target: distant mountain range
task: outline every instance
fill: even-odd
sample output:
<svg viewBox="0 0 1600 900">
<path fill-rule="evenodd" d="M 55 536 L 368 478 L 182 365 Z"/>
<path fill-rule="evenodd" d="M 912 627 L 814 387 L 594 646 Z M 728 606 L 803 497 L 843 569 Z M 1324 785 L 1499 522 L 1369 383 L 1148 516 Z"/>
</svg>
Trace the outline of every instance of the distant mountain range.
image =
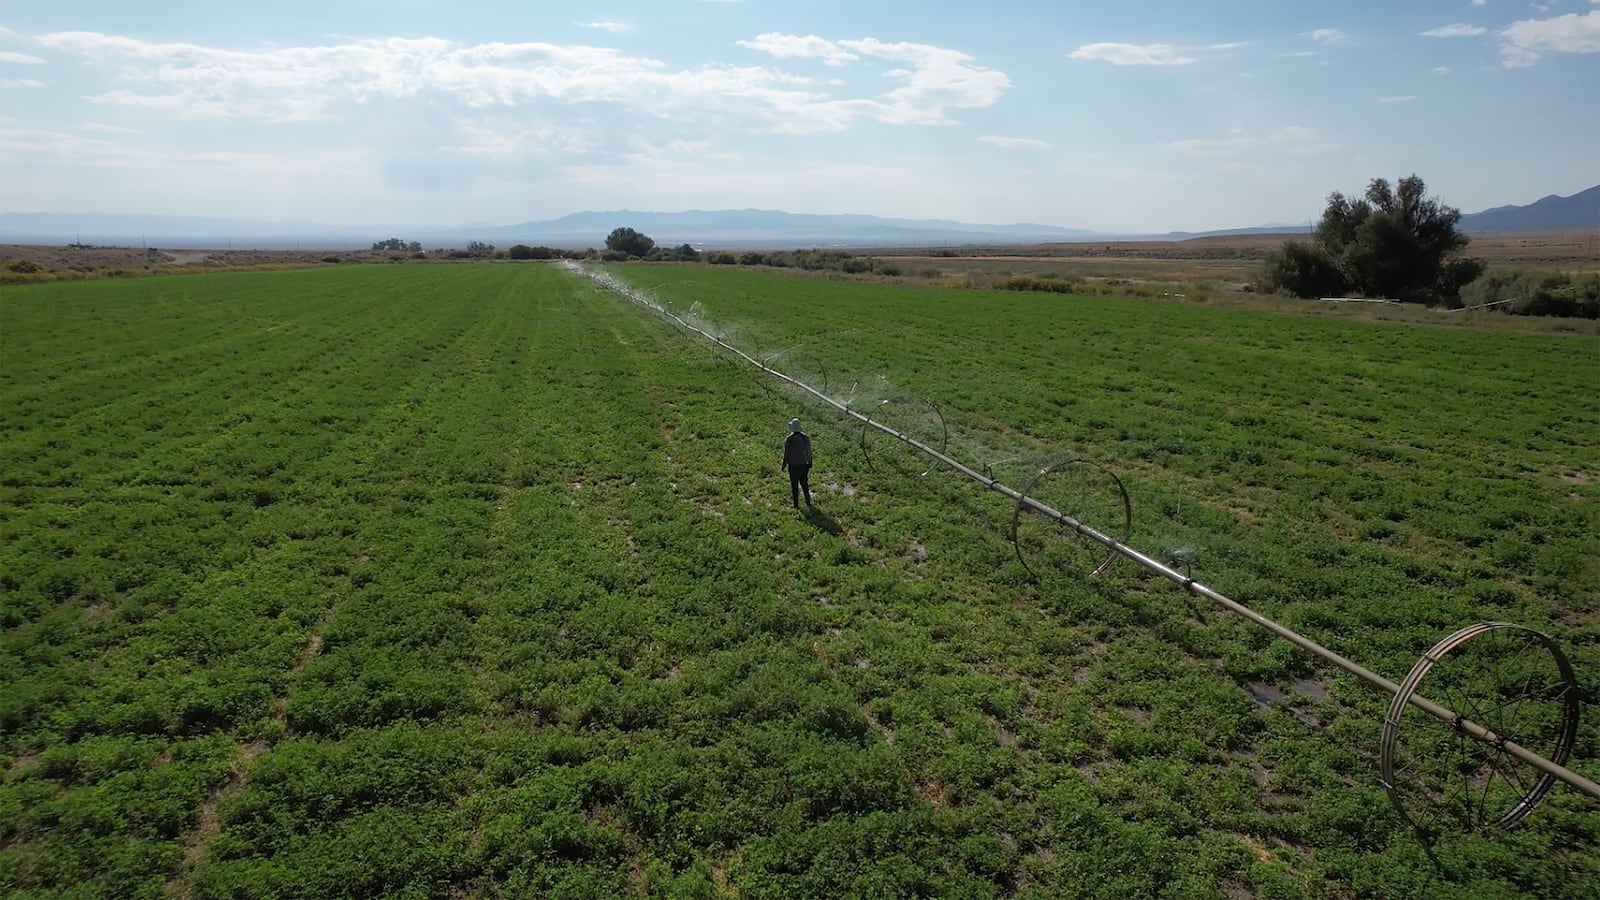
<svg viewBox="0 0 1600 900">
<path fill-rule="evenodd" d="M 76 241 L 89 244 L 217 249 L 228 247 L 247 248 L 364 249 L 376 241 L 397 237 L 429 247 L 459 247 L 475 240 L 503 247 L 516 243 L 578 248 L 600 246 L 614 227 L 633 227 L 666 247 L 686 243 L 702 247 L 751 248 L 1006 245 L 1119 239 L 1166 240 L 1258 233 L 1306 233 L 1307 225 L 1273 225 L 1216 231 L 1134 235 L 1035 224 L 985 225 L 946 220 L 917 220 L 858 215 L 818 215 L 747 209 L 679 212 L 585 211 L 550 220 L 509 225 L 437 226 L 331 226 L 314 223 L 195 217 L 56 213 L 0 213 L 0 244 L 64 244 Z M 1537 231 L 1579 228 L 1600 229 L 1600 185 L 1596 186 L 1569 197 L 1548 196 L 1528 206 L 1505 206 L 1463 216 L 1459 227 L 1466 233 Z"/>
<path fill-rule="evenodd" d="M 1457 228 L 1466 233 L 1488 233 L 1600 228 L 1600 184 L 1568 197 L 1549 195 L 1527 206 L 1503 206 L 1463 216 Z"/>
</svg>

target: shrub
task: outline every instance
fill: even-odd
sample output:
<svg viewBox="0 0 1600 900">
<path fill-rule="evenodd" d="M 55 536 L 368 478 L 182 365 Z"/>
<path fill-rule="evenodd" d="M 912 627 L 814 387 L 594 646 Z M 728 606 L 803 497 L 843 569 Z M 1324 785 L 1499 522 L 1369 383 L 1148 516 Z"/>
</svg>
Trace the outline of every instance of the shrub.
<svg viewBox="0 0 1600 900">
<path fill-rule="evenodd" d="M 35 274 L 43 271 L 43 267 L 31 260 L 15 260 L 6 264 L 6 269 L 11 272 L 22 274 Z"/>
<path fill-rule="evenodd" d="M 1037 291 L 1061 293 L 1071 293 L 1074 286 L 1066 280 L 1046 276 L 1014 275 L 1007 278 L 1000 286 L 1003 290 L 1024 291 Z"/>
<path fill-rule="evenodd" d="M 1341 272 L 1332 257 L 1321 248 L 1313 244 L 1292 241 L 1285 243 L 1280 251 L 1269 252 L 1266 257 L 1262 277 L 1262 286 L 1269 291 L 1282 290 L 1299 297 L 1319 297 L 1342 296 L 1349 292 L 1351 285 Z"/>
<path fill-rule="evenodd" d="M 1600 318 L 1600 275 L 1588 274 L 1575 276 L 1563 273 L 1504 272 L 1481 276 L 1462 291 L 1461 303 L 1468 307 L 1490 306 L 1513 315 Z"/>
</svg>

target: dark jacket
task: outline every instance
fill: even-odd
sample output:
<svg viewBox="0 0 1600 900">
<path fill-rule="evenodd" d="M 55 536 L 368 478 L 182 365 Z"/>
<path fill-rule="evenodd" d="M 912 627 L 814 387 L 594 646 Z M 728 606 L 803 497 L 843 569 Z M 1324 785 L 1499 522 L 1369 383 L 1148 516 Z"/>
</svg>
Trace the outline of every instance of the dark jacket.
<svg viewBox="0 0 1600 900">
<path fill-rule="evenodd" d="M 802 432 L 793 432 L 785 439 L 783 454 L 783 466 L 797 465 L 809 466 L 813 463 L 809 436 Z"/>
</svg>

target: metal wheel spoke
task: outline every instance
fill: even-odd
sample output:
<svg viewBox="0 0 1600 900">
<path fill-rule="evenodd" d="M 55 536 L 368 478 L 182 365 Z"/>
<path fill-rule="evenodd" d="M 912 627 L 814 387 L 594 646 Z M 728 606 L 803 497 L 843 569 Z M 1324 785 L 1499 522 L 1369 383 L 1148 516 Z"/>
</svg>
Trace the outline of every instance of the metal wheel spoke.
<svg viewBox="0 0 1600 900">
<path fill-rule="evenodd" d="M 1520 775 L 1520 770 L 1516 760 L 1503 751 L 1497 751 L 1490 759 L 1491 766 L 1501 774 L 1503 779 L 1515 784 L 1518 790 L 1525 794 L 1532 789 L 1532 785 L 1524 781 Z"/>
<path fill-rule="evenodd" d="M 1479 796 L 1477 823 L 1480 825 L 1488 820 L 1488 802 L 1496 771 L 1491 764 L 1486 773 L 1482 791 Z"/>
</svg>

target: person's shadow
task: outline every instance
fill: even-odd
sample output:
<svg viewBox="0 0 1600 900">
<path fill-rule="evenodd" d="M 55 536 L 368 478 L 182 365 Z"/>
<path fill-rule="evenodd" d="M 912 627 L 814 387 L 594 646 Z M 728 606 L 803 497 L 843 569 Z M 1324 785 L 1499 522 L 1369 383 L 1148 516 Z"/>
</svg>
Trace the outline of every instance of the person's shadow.
<svg viewBox="0 0 1600 900">
<path fill-rule="evenodd" d="M 827 514 L 814 507 L 809 507 L 803 511 L 803 518 L 814 527 L 829 534 L 837 536 L 842 534 L 842 528 L 836 521 Z"/>
</svg>

